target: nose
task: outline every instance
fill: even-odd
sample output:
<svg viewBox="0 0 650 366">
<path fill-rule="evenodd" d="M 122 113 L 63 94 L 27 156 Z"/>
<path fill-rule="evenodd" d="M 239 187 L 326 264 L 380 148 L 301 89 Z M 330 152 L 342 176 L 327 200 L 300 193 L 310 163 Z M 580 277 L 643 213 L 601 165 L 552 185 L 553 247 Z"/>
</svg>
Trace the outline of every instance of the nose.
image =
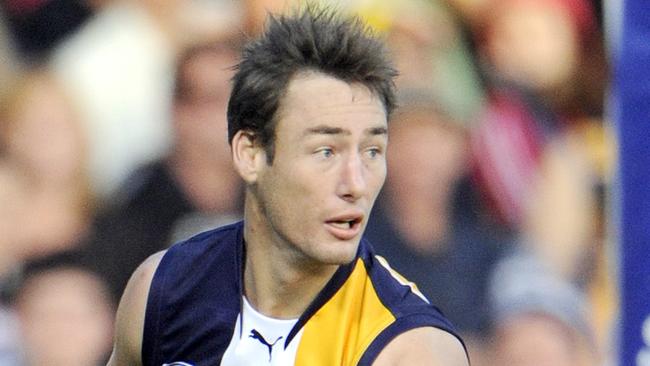
<svg viewBox="0 0 650 366">
<path fill-rule="evenodd" d="M 350 154 L 348 158 L 344 161 L 341 171 L 338 187 L 338 195 L 345 200 L 352 202 L 362 197 L 365 192 L 367 187 L 367 183 L 365 167 L 360 155 L 358 154 Z"/>
</svg>

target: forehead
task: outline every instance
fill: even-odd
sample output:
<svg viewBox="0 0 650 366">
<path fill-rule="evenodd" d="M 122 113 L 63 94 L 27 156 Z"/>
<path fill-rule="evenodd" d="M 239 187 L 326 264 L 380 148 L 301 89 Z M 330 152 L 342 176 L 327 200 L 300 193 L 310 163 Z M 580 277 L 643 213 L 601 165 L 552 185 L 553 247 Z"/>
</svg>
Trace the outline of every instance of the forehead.
<svg viewBox="0 0 650 366">
<path fill-rule="evenodd" d="M 278 127 L 283 129 L 302 130 L 318 125 L 352 128 L 367 128 L 371 125 L 386 125 L 386 115 L 384 106 L 378 97 L 364 85 L 356 83 L 351 84 L 336 78 L 316 72 L 305 72 L 297 75 L 290 81 L 285 94 L 281 101 L 277 115 Z"/>
</svg>

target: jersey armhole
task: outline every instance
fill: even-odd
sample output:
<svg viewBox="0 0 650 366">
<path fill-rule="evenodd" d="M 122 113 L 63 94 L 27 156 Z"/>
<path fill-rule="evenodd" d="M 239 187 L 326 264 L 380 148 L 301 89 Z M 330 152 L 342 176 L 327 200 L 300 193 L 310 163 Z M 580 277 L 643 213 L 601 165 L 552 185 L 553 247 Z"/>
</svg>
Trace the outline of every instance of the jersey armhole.
<svg viewBox="0 0 650 366">
<path fill-rule="evenodd" d="M 465 351 L 466 357 L 468 354 L 465 343 L 457 333 L 446 327 L 430 315 L 426 314 L 414 314 L 399 318 L 380 333 L 372 342 L 364 352 L 357 365 L 360 366 L 371 366 L 379 354 L 394 338 L 403 333 L 412 329 L 423 327 L 432 327 L 440 329 L 456 337 L 461 343 Z"/>
<path fill-rule="evenodd" d="M 141 356 L 142 366 L 157 365 L 160 363 L 157 357 L 160 337 L 159 333 L 160 327 L 160 320 L 162 308 L 162 302 L 164 289 L 164 285 L 166 277 L 166 263 L 169 259 L 169 251 L 167 251 L 159 263 L 153 276 L 150 286 L 145 311 Z"/>
</svg>

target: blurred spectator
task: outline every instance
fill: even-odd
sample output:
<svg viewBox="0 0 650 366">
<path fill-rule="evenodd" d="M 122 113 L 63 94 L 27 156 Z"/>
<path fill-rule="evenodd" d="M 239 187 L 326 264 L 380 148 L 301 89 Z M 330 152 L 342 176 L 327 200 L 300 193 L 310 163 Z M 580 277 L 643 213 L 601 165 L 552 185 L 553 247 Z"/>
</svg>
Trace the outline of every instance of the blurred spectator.
<svg viewBox="0 0 650 366">
<path fill-rule="evenodd" d="M 73 100 L 59 82 L 45 70 L 34 70 L 13 78 L 11 83 L 5 84 L 0 101 L 0 219 L 0 287 L 4 296 L 10 297 L 25 262 L 79 245 L 86 235 L 92 210 L 92 200 L 86 174 L 86 147 Z M 0 311 L 0 365 L 22 365 L 17 354 L 17 347 L 22 347 L 11 307 L 3 303 Z"/>
<path fill-rule="evenodd" d="M 490 0 L 466 2 L 479 7 L 488 6 L 492 11 L 475 13 L 480 17 L 472 20 L 488 91 L 488 102 L 472 135 L 472 150 L 475 172 L 483 192 L 501 221 L 520 232 L 519 245 L 527 247 L 557 275 L 593 293 L 599 337 L 608 332 L 613 304 L 611 282 L 606 280 L 605 241 L 603 225 L 605 211 L 601 208 L 609 169 L 613 148 L 607 130 L 603 128 L 603 93 L 607 72 L 597 7 L 589 0 Z"/>
<path fill-rule="evenodd" d="M 579 292 L 583 302 L 587 302 L 592 311 L 580 315 L 580 320 L 589 330 L 591 347 L 596 349 L 599 357 L 606 357 L 610 350 L 614 304 L 611 278 L 607 276 L 606 263 L 603 259 L 606 241 L 604 228 L 603 177 L 596 174 L 595 163 L 589 160 L 589 150 L 585 145 L 586 138 L 569 130 L 548 141 L 540 155 L 539 165 L 526 202 L 516 244 L 519 253 L 525 253 L 527 266 L 519 264 L 508 271 L 497 270 L 500 283 L 513 280 L 541 267 L 544 275 L 553 279 L 552 284 L 570 287 Z M 543 353 L 541 347 L 529 349 L 534 343 L 523 343 L 517 340 L 524 328 L 531 327 L 531 334 L 543 333 L 538 342 L 545 345 L 559 347 L 559 343 L 553 343 L 552 332 L 564 329 L 546 316 L 529 316 L 504 331 L 508 342 L 522 348 L 516 352 L 529 353 L 531 358 L 535 350 Z M 577 355 L 566 355 L 565 361 L 554 360 L 549 350 L 549 356 L 540 360 L 553 365 L 572 362 L 576 364 L 595 365 L 595 361 L 571 361 Z M 533 295 L 544 296 L 549 292 L 550 301 L 555 301 L 549 290 L 538 293 L 529 289 Z M 533 284 L 533 278 L 521 281 L 518 288 Z M 512 267 L 508 259 L 498 267 Z M 580 312 L 579 308 L 568 308 L 563 311 Z M 498 329 L 500 321 L 498 314 L 496 321 Z M 555 336 L 555 341 L 567 339 Z M 507 275 L 515 277 L 507 280 Z"/>
<path fill-rule="evenodd" d="M 504 224 L 516 230 L 520 228 L 524 210 L 539 168 L 541 156 L 548 139 L 557 132 L 558 121 L 555 115 L 534 98 L 530 98 L 516 89 L 490 89 L 489 101 L 479 119 L 478 124 L 472 132 L 471 139 L 474 173 L 485 197 L 493 209 L 494 215 Z"/>
<path fill-rule="evenodd" d="M 193 43 L 218 37 L 224 32 L 237 31 L 241 22 L 240 2 L 222 1 L 141 0 L 137 1 L 114 0 L 99 2 L 95 16 L 55 51 L 52 61 L 55 70 L 71 88 L 81 103 L 84 118 L 91 143 L 91 177 L 94 188 L 102 199 L 108 200 L 135 167 L 167 154 L 171 140 L 171 98 L 173 67 L 178 52 Z"/>
<path fill-rule="evenodd" d="M 534 94 L 552 109 L 569 119 L 580 118 L 585 115 L 592 117 L 602 117 L 604 92 L 609 72 L 604 47 L 602 24 L 602 1 L 594 0 L 447 0 L 461 17 L 462 21 L 471 36 L 478 61 L 482 63 L 484 73 L 489 85 L 496 82 L 512 84 Z"/>
<path fill-rule="evenodd" d="M 0 158 L 0 231 L 3 235 L 0 235 L 0 282 L 6 279 L 15 271 L 26 258 L 30 251 L 27 245 L 26 236 L 23 230 L 28 212 L 28 209 L 25 203 L 28 199 L 28 178 L 21 169 L 12 162 L 4 158 Z"/>
<path fill-rule="evenodd" d="M 356 5 L 350 6 L 352 11 L 358 12 L 375 30 L 385 33 L 387 42 L 399 73 L 397 80 L 398 89 L 420 89 L 433 94 L 442 108 L 457 121 L 469 123 L 475 118 L 483 102 L 483 95 L 475 64 L 470 54 L 466 40 L 457 20 L 448 8 L 444 0 L 406 0 L 397 2 L 389 0 L 373 0 L 369 1 L 359 0 Z"/>
<path fill-rule="evenodd" d="M 4 366 L 22 366 L 24 363 L 21 350 L 20 335 L 17 331 L 18 327 L 18 320 L 12 309 L 0 304 L 0 364 Z"/>
<path fill-rule="evenodd" d="M 18 167 L 3 158 L 0 162 L 0 234 L 0 285 L 0 333 L 0 365 L 10 366 L 21 365 L 21 351 L 20 336 L 17 325 L 17 320 L 13 308 L 8 304 L 7 293 L 13 285 L 15 275 L 30 251 L 22 230 L 28 211 L 24 204 L 28 197 L 26 179 Z"/>
<path fill-rule="evenodd" d="M 229 81 L 232 74 L 232 68 L 238 61 L 239 39 L 235 37 L 192 47 L 179 58 L 174 97 L 173 146 L 169 156 L 141 168 L 127 181 L 122 192 L 111 206 L 97 218 L 95 240 L 89 251 L 90 257 L 95 258 L 96 266 L 108 277 L 114 296 L 119 296 L 132 272 L 146 257 L 169 246 L 173 241 L 186 238 L 206 228 L 212 228 L 229 221 L 235 221 L 240 215 L 240 182 L 231 164 L 230 150 L 227 139 L 226 111 L 230 88 Z"/>
<path fill-rule="evenodd" d="M 173 59 L 173 52 L 169 43 L 146 11 L 134 3 L 114 1 L 99 10 L 94 18 L 54 51 L 52 62 L 53 69 L 71 89 L 79 101 L 90 143 L 90 167 L 93 189 L 103 198 L 107 198 L 133 167 L 144 160 L 153 158 L 165 150 L 169 133 L 167 100 Z"/>
<path fill-rule="evenodd" d="M 524 217 L 520 245 L 531 251 L 555 274 L 577 286 L 588 294 L 593 316 L 590 320 L 596 334 L 597 340 L 603 352 L 611 352 L 614 316 L 616 300 L 611 264 L 606 257 L 612 251 L 608 247 L 609 240 L 606 227 L 607 213 L 605 205 L 605 191 L 609 186 L 614 147 L 602 132 L 592 125 L 596 130 L 591 132 L 592 137 L 584 136 L 583 130 L 569 131 L 548 143 L 541 160 L 537 181 L 533 186 Z"/>
<path fill-rule="evenodd" d="M 521 233 L 523 244 L 529 246 L 553 271 L 566 279 L 577 283 L 585 278 L 589 257 L 598 241 L 596 229 L 596 195 L 595 176 L 577 137 L 567 134 L 548 143 L 541 160 L 536 182 L 532 185 L 524 216 Z"/>
<path fill-rule="evenodd" d="M 38 63 L 49 55 L 50 51 L 56 47 L 63 39 L 72 34 L 92 15 L 92 9 L 87 6 L 83 0 L 5 0 L 0 3 L 0 11 L 4 13 L 9 28 L 21 57 L 27 61 Z"/>
<path fill-rule="evenodd" d="M 20 227 L 27 239 L 33 255 L 42 255 L 78 245 L 86 234 L 93 207 L 87 172 L 87 145 L 76 108 L 75 100 L 71 98 L 60 82 L 45 70 L 34 70 L 18 78 L 15 82 L 7 87 L 7 91 L 0 102 L 0 146 L 6 158 L 19 166 L 27 176 L 29 193 L 23 203 L 30 211 L 29 219 Z"/>
<path fill-rule="evenodd" d="M 0 13 L 0 85 L 6 85 L 10 82 L 13 75 L 17 73 L 19 64 L 15 52 L 15 46 L 6 27 L 5 20 L 1 11 Z M 0 95 L 6 92 L 5 88 L 0 88 Z"/>
<path fill-rule="evenodd" d="M 593 10 L 588 0 L 504 0 L 490 2 L 492 11 L 482 19 L 481 33 L 476 35 L 488 92 L 487 104 L 479 118 L 478 126 L 473 134 L 472 141 L 476 173 L 486 196 L 503 222 L 519 230 L 540 167 L 541 159 L 547 144 L 588 120 L 592 123 L 602 123 L 602 94 L 604 77 L 584 74 L 585 65 L 598 59 L 587 53 L 599 33 Z M 591 64 L 590 70 L 605 76 L 606 64 Z"/>
<path fill-rule="evenodd" d="M 16 306 L 27 364 L 33 366 L 49 366 L 66 365 L 93 366 L 104 365 L 112 344 L 113 310 L 106 286 L 98 276 L 78 264 L 76 260 L 77 254 L 70 254 L 70 258 L 62 255 L 29 263 L 25 271 L 23 281 L 17 294 Z"/>
<path fill-rule="evenodd" d="M 490 288 L 491 308 L 495 317 L 494 334 L 492 341 L 492 366 L 594 366 L 602 364 L 589 317 L 589 308 L 583 294 L 568 282 L 555 275 L 532 255 L 520 250 L 500 263 L 491 279 Z"/>
<path fill-rule="evenodd" d="M 422 292 L 445 313 L 466 337 L 472 359 L 479 357 L 481 338 L 487 335 L 489 318 L 486 309 L 485 289 L 491 268 L 505 248 L 506 233 L 493 226 L 484 217 L 484 210 L 468 177 L 468 143 L 466 130 L 439 110 L 432 97 L 417 93 L 402 98 L 401 107 L 389 124 L 388 176 L 384 187 L 373 209 L 366 234 L 373 243 L 378 254 L 385 256 L 393 268 L 415 283 Z"/>
<path fill-rule="evenodd" d="M 586 43 L 597 31 L 596 21 L 592 7 L 588 0 L 502 0 L 494 2 L 490 18 L 486 19 L 485 32 L 485 43 L 482 50 L 497 77 L 533 92 L 555 110 L 565 112 L 568 108 L 567 104 L 572 102 L 578 83 L 578 69 L 583 59 Z"/>
</svg>

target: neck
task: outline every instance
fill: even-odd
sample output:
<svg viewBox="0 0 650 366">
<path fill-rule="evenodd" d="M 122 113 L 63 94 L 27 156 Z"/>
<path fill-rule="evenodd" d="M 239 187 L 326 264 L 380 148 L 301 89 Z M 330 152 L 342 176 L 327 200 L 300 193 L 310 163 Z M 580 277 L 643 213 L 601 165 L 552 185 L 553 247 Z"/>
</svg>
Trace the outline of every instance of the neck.
<svg viewBox="0 0 650 366">
<path fill-rule="evenodd" d="M 246 246 L 246 254 L 244 274 L 244 293 L 252 306 L 261 313 L 267 316 L 280 319 L 291 319 L 299 317 L 306 309 L 338 269 L 338 265 L 327 265 L 308 260 L 298 254 L 291 244 L 282 239 L 273 230 L 254 199 L 250 199 L 250 195 L 247 191 L 245 210 L 245 222 L 244 235 Z"/>
</svg>

